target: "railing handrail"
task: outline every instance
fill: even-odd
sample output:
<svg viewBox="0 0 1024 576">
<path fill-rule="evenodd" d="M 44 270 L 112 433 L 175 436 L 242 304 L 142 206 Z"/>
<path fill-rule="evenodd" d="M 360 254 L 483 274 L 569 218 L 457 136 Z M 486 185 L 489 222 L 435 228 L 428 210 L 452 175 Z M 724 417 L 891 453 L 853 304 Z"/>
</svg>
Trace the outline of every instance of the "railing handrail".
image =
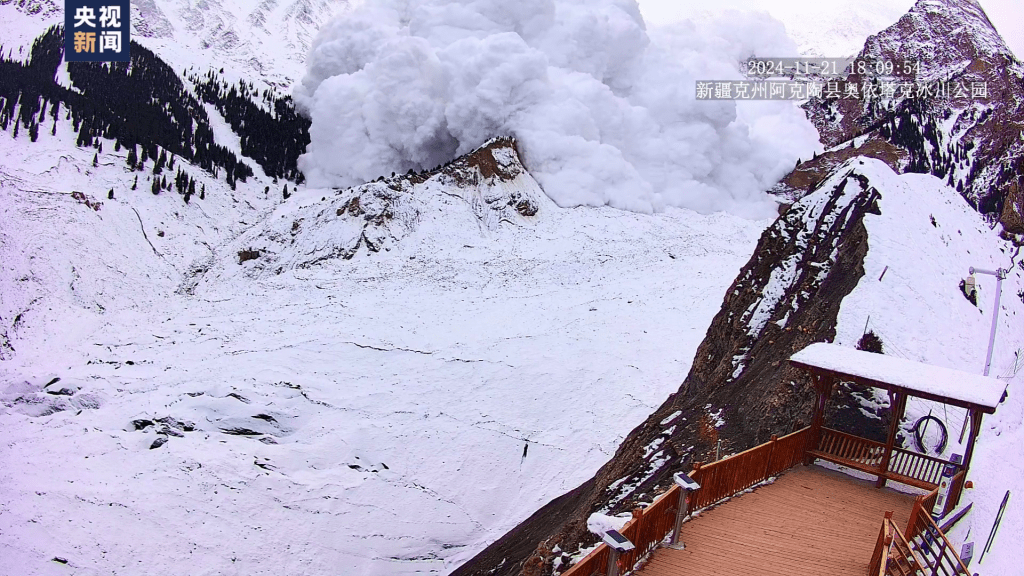
<svg viewBox="0 0 1024 576">
<path fill-rule="evenodd" d="M 947 465 L 952 464 L 959 467 L 961 466 L 951 461 L 906 449 L 905 448 L 893 447 L 893 452 L 905 453 L 913 457 L 930 461 L 939 464 Z"/>
<path fill-rule="evenodd" d="M 888 548 L 894 537 L 905 543 L 918 566 L 936 569 L 945 561 L 953 564 L 957 574 L 970 574 L 968 569 L 944 533 L 931 518 L 929 502 L 934 502 L 938 492 L 937 488 L 928 494 L 920 496 L 916 499 L 909 518 L 906 531 L 902 531 L 892 522 L 891 512 L 887 512 L 883 522 L 883 527 L 872 558 L 870 573 L 874 575 L 877 562 L 879 576 L 886 576 L 890 557 Z M 923 533 L 927 533 L 932 538 L 941 538 L 942 544 L 936 554 L 935 565 L 929 563 L 926 556 L 924 560 L 915 552 L 912 542 Z M 919 523 L 923 523 L 923 530 L 919 530 Z"/>
<path fill-rule="evenodd" d="M 883 448 L 885 447 L 885 443 L 872 440 L 830 428 L 822 426 L 821 428 L 822 432 L 826 432 L 860 442 L 871 445 L 874 447 Z"/>
<path fill-rule="evenodd" d="M 710 506 L 750 488 L 791 467 L 801 460 L 806 450 L 807 435 L 809 435 L 810 427 L 805 427 L 780 438 L 774 436 L 770 441 L 706 465 L 696 463 L 691 474 L 692 479 L 703 487 L 688 500 L 688 515 L 699 509 Z M 780 468 L 771 466 L 775 455 L 774 450 L 779 445 L 788 445 L 795 437 L 804 442 L 799 451 L 800 458 L 793 458 L 787 465 Z M 743 459 L 751 460 L 764 458 L 763 464 L 759 463 L 760 468 L 747 470 L 757 472 L 746 476 L 738 474 L 729 475 L 730 484 L 717 483 L 715 475 L 719 469 L 727 470 L 733 466 L 742 466 Z M 709 485 L 709 477 L 713 484 Z"/>
<path fill-rule="evenodd" d="M 607 558 L 607 545 L 603 543 L 582 558 L 566 571 L 562 576 L 591 576 L 594 572 L 593 567 L 589 573 L 582 569 L 594 561 L 603 553 Z M 645 510 L 646 514 L 655 511 L 657 507 L 663 506 L 666 499 L 673 498 L 678 499 L 679 485 L 673 485 L 665 492 L 658 496 L 654 500 Z M 635 517 L 627 521 L 619 532 L 626 535 L 630 530 L 642 517 Z M 647 549 L 652 542 L 642 542 L 633 542 L 636 549 L 641 550 Z M 659 537 L 653 542 L 660 542 L 665 536 L 667 532 Z M 597 567 L 597 571 L 601 569 L 606 567 Z"/>
<path fill-rule="evenodd" d="M 949 557 L 950 561 L 955 561 L 956 567 L 958 571 L 957 573 L 970 574 L 969 570 L 953 547 L 952 543 L 948 539 L 944 532 L 941 530 L 927 511 L 921 510 L 918 517 L 924 520 L 926 531 L 933 536 L 936 534 L 942 539 L 944 545 L 941 549 L 949 553 L 944 555 Z M 941 563 L 941 557 L 936 561 Z"/>
<path fill-rule="evenodd" d="M 696 464 L 691 476 L 700 484 L 702 475 L 711 474 L 717 466 L 723 466 L 736 463 L 739 459 L 760 456 L 759 452 L 768 451 L 765 464 L 758 472 L 761 479 L 754 484 L 759 483 L 791 467 L 801 460 L 806 446 L 797 451 L 801 458 L 792 458 L 788 465 L 779 470 L 772 466 L 775 446 L 793 441 L 799 435 L 809 433 L 810 427 L 806 427 L 779 438 L 773 437 L 770 441 L 704 466 Z M 562 576 L 589 576 L 607 569 L 608 547 L 602 543 L 564 572 Z M 671 532 L 674 526 L 670 523 L 665 530 L 648 531 L 643 537 L 633 542 L 635 550 L 622 556 L 622 560 L 629 564 L 629 569 L 663 539 Z M 666 500 L 674 497 L 678 503 L 680 487 L 673 485 L 669 490 L 655 498 L 653 503 L 626 523 L 620 531 L 627 539 L 634 534 L 636 523 L 643 522 L 645 517 L 659 512 L 659 508 L 671 506 Z M 732 496 L 751 487 L 742 486 L 723 498 Z"/>
<path fill-rule="evenodd" d="M 810 427 L 808 426 L 781 437 L 775 437 L 771 440 L 762 444 L 753 447 L 736 454 L 729 455 L 707 465 L 701 464 L 699 469 L 704 470 L 713 468 L 726 462 L 733 459 L 744 456 L 748 456 L 756 452 L 764 450 L 775 443 L 780 443 L 797 435 L 806 433 Z"/>
</svg>

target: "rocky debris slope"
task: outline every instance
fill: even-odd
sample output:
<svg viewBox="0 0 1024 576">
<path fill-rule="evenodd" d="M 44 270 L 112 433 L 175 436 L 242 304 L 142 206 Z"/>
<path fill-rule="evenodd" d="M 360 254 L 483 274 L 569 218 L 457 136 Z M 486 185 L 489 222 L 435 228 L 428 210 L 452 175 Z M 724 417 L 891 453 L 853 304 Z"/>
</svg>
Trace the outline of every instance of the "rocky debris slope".
<svg viewBox="0 0 1024 576">
<path fill-rule="evenodd" d="M 286 203 L 262 225 L 257 226 L 236 240 L 237 264 L 242 264 L 247 274 L 257 276 L 271 272 L 277 274 L 293 268 L 306 268 L 328 260 L 353 258 L 358 254 L 371 254 L 391 250 L 396 244 L 415 232 L 423 219 L 442 213 L 456 226 L 464 221 L 453 215 L 452 205 L 472 214 L 472 220 L 484 230 L 495 230 L 503 224 L 527 225 L 532 222 L 546 196 L 521 163 L 512 138 L 495 138 L 475 151 L 429 172 L 394 175 L 348 189 L 337 189 L 311 203 L 297 206 Z"/>
<path fill-rule="evenodd" d="M 491 574 L 515 576 L 530 557 L 537 557 L 548 566 L 566 566 L 569 559 L 550 552 L 555 548 L 569 552 L 596 542 L 585 525 L 591 512 L 616 513 L 631 510 L 637 503 L 649 501 L 670 485 L 672 472 L 689 470 L 694 462 L 712 460 L 718 439 L 724 453 L 736 452 L 769 439 L 772 434 L 784 434 L 810 421 L 813 394 L 808 380 L 784 360 L 810 343 L 833 340 L 839 307 L 863 275 L 862 263 L 868 247 L 863 215 L 877 211 L 879 192 L 859 169 L 864 161 L 851 160 L 797 203 L 762 234 L 754 255 L 735 280 L 695 355 L 694 364 L 678 393 L 672 395 L 646 421 L 631 432 L 608 463 L 592 479 L 543 508 L 452 574 L 459 576 Z M 882 415 L 861 412 L 850 399 L 856 392 L 844 388 L 834 399 L 830 420 L 861 430 L 882 429 Z"/>
<path fill-rule="evenodd" d="M 829 151 L 801 165 L 772 190 L 791 201 L 807 193 L 841 163 L 856 155 L 870 156 L 884 161 L 897 172 L 929 173 L 943 179 L 962 193 L 971 205 L 994 221 L 1001 222 L 1008 234 L 1024 234 L 1024 66 L 1006 46 L 976 0 L 921 0 L 896 24 L 868 39 L 858 57 L 866 63 L 865 73 L 848 73 L 844 82 L 857 84 L 860 98 L 815 98 L 804 106 Z M 947 91 L 909 98 L 902 87 L 890 94 L 881 89 L 886 85 L 905 86 L 943 82 Z M 894 63 L 890 74 L 885 73 L 885 63 Z M 862 91 L 865 83 L 876 90 Z M 904 68 L 905 61 L 919 65 Z"/>
</svg>

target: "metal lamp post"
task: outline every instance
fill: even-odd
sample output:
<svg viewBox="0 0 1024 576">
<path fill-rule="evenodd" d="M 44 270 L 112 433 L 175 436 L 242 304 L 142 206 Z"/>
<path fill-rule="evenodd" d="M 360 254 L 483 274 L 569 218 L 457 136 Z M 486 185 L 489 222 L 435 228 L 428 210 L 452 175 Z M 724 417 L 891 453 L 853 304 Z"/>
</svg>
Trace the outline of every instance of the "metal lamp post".
<svg viewBox="0 0 1024 576">
<path fill-rule="evenodd" d="M 991 327 L 984 374 L 985 376 L 989 375 L 999 312 L 999 306 L 1001 294 L 1001 288 L 1002 280 L 1006 278 L 1008 270 L 1004 269 L 998 269 L 994 271 L 979 269 L 972 267 L 968 270 L 972 276 L 974 273 L 993 275 L 997 280 L 995 302 Z"/>
<path fill-rule="evenodd" d="M 607 576 L 619 576 L 618 562 L 620 554 L 635 549 L 634 544 L 616 530 L 608 530 L 603 534 L 602 539 L 604 543 L 608 546 L 610 551 L 608 559 L 608 563 Z"/>
<path fill-rule="evenodd" d="M 998 322 L 1002 280 L 1006 278 L 1008 270 L 1004 269 L 998 269 L 994 271 L 969 267 L 969 274 L 971 275 L 965 283 L 966 286 L 975 287 L 977 282 L 972 278 L 975 273 L 991 275 L 995 276 L 997 280 L 996 288 L 995 301 L 989 339 L 985 366 L 983 374 L 987 376 L 989 375 L 996 331 Z M 965 433 L 969 414 L 965 414 L 964 422 L 961 431 L 959 441 L 963 443 L 963 438 Z"/>
<path fill-rule="evenodd" d="M 680 488 L 680 492 L 674 529 L 670 547 L 676 549 L 683 549 L 683 545 L 680 541 L 681 524 L 687 512 L 687 504 L 689 493 L 700 488 L 700 485 L 686 474 L 682 473 L 676 473 L 673 477 L 674 481 Z"/>
</svg>

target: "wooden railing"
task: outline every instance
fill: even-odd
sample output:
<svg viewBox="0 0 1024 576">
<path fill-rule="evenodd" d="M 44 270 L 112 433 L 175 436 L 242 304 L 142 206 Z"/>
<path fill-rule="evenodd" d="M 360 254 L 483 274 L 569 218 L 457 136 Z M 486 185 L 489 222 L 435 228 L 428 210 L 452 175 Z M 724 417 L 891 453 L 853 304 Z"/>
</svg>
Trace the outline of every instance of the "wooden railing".
<svg viewBox="0 0 1024 576">
<path fill-rule="evenodd" d="M 893 448 L 889 466 L 888 477 L 897 481 L 927 489 L 938 485 L 943 471 L 951 462 L 930 456 L 897 448 Z"/>
<path fill-rule="evenodd" d="M 795 465 L 803 458 L 810 428 L 804 428 L 781 438 L 774 437 L 766 443 L 707 465 L 696 464 L 690 476 L 702 487 L 690 495 L 687 513 L 712 505 L 764 481 Z"/>
<path fill-rule="evenodd" d="M 970 573 L 943 532 L 935 523 L 930 514 L 938 495 L 937 489 L 928 494 L 920 496 L 915 500 L 906 529 L 902 531 L 892 522 L 892 513 L 887 511 L 869 567 L 869 576 L 907 576 L 913 574 L 925 574 L 929 576 L 953 576 Z M 946 506 L 948 512 L 955 501 L 951 496 Z M 962 486 L 963 472 L 958 474 Z"/>
<path fill-rule="evenodd" d="M 920 574 L 919 570 L 926 566 L 925 561 L 916 554 L 910 544 L 892 520 L 892 512 L 886 512 L 868 571 L 868 576 L 908 576 Z"/>
<path fill-rule="evenodd" d="M 921 509 L 916 515 L 911 516 L 912 528 L 906 533 L 912 548 L 926 563 L 929 569 L 928 574 L 932 576 L 955 576 L 961 574 L 970 575 L 968 569 L 946 536 L 936 524 L 927 510 Z"/>
<path fill-rule="evenodd" d="M 952 511 L 959 503 L 965 485 L 966 477 L 965 471 L 961 470 L 953 477 L 951 491 L 942 515 L 944 516 Z"/>
<path fill-rule="evenodd" d="M 656 547 L 673 528 L 679 499 L 680 488 L 674 484 L 669 490 L 657 497 L 651 505 L 644 509 L 638 508 L 633 510 L 633 516 L 619 532 L 634 544 L 635 549 L 619 557 L 620 573 L 624 573 Z M 605 544 L 601 544 L 597 548 L 566 571 L 562 576 L 590 576 L 607 574 L 607 570 L 610 550 Z"/>
<path fill-rule="evenodd" d="M 888 479 L 927 490 L 933 489 L 938 485 L 943 471 L 950 461 L 894 447 L 892 451 L 887 470 L 882 471 L 882 463 L 885 447 L 883 443 L 822 427 L 817 448 L 807 451 L 813 456 L 869 473 L 884 476 Z M 956 490 L 957 500 L 960 490 Z"/>
<path fill-rule="evenodd" d="M 817 449 L 810 451 L 813 455 L 860 470 L 873 473 L 879 473 L 885 448 L 885 444 L 827 428 L 822 427 Z"/>
<path fill-rule="evenodd" d="M 772 437 L 769 442 L 705 466 L 696 463 L 690 475 L 702 487 L 687 497 L 687 513 L 712 505 L 781 473 L 802 460 L 810 428 L 805 428 L 781 438 Z M 635 549 L 619 557 L 619 573 L 625 573 L 650 552 L 672 531 L 680 495 L 678 486 L 673 486 L 646 508 L 633 510 L 633 518 L 619 531 L 634 544 Z M 562 576 L 591 576 L 607 573 L 609 548 L 602 544 L 571 567 Z"/>
<path fill-rule="evenodd" d="M 627 538 L 634 544 L 635 549 L 620 556 L 620 573 L 624 573 L 651 552 L 673 529 L 679 502 L 679 486 L 674 485 L 671 489 L 654 501 L 652 505 L 644 509 L 634 509 L 632 520 L 622 533 Z"/>
</svg>

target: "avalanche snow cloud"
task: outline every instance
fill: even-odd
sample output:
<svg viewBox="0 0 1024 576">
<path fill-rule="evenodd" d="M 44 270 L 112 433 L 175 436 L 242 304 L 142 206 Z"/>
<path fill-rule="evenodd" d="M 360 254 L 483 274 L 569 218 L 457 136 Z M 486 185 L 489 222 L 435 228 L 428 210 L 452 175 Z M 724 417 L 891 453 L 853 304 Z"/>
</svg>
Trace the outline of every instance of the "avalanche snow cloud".
<svg viewBox="0 0 1024 576">
<path fill-rule="evenodd" d="M 738 61 L 753 55 L 786 56 L 797 54 L 782 25 L 765 14 L 733 12 L 702 22 L 687 21 L 648 31 L 634 0 L 370 0 L 323 26 L 307 61 L 307 75 L 295 88 L 296 103 L 312 118 L 311 143 L 299 163 L 311 186 L 350 186 L 395 172 L 433 168 L 500 135 L 517 136 L 526 165 L 555 202 L 562 206 L 601 205 L 649 213 L 669 206 L 687 207 L 705 213 L 723 210 L 754 217 L 767 216 L 772 205 L 763 192 L 817 145 L 817 133 L 791 102 L 736 103 L 732 101 L 695 101 L 695 81 L 709 79 L 740 79 Z"/>
</svg>

